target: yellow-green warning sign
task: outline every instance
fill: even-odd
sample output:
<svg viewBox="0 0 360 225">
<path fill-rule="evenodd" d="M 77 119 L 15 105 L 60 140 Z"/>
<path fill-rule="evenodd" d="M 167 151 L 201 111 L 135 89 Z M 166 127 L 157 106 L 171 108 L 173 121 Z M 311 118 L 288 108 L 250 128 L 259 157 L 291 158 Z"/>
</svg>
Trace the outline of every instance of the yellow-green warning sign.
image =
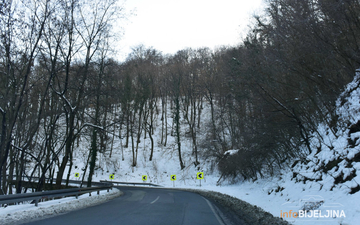
<svg viewBox="0 0 360 225">
<path fill-rule="evenodd" d="M 109 177 L 110 180 L 113 180 L 114 178 L 114 174 L 110 174 Z"/>
<path fill-rule="evenodd" d="M 80 175 L 79 173 L 75 173 L 75 177 L 77 178 L 81 176 Z"/>
<path fill-rule="evenodd" d="M 147 181 L 147 175 L 142 175 L 142 179 L 143 181 Z"/>
<path fill-rule="evenodd" d="M 176 181 L 176 175 L 171 175 L 171 181 Z"/>
<path fill-rule="evenodd" d="M 204 173 L 202 172 L 198 172 L 197 175 L 197 179 L 203 179 L 204 177 Z"/>
</svg>

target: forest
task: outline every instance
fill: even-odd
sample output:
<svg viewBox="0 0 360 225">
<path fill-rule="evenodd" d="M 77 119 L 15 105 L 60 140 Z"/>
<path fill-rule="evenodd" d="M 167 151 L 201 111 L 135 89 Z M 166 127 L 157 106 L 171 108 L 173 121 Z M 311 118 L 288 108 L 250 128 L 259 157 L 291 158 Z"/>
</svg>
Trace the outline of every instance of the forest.
<svg viewBox="0 0 360 225">
<path fill-rule="evenodd" d="M 338 118 L 335 112 L 335 103 L 344 86 L 352 80 L 360 63 L 360 2 L 356 0 L 267 0 L 264 15 L 255 16 L 252 27 L 238 46 L 226 46 L 213 50 L 205 47 L 197 49 L 183 49 L 172 55 L 166 55 L 154 48 L 141 45 L 135 46 L 124 62 L 117 61 L 112 45 L 117 37 L 113 31 L 114 24 L 126 16 L 116 0 L 18 0 L 2 0 L 0 4 L 0 176 L 1 194 L 12 194 L 14 184 L 18 193 L 23 192 L 23 181 L 40 176 L 37 191 L 43 190 L 46 182 L 55 181 L 55 187 L 60 187 L 63 178 L 69 179 L 73 160 L 73 154 L 82 139 L 88 139 L 91 143 L 87 158 L 87 184 L 91 185 L 98 154 L 106 152 L 111 156 L 114 138 L 122 138 L 125 148 L 132 147 L 132 166 L 136 167 L 139 141 L 145 135 L 151 140 L 149 160 L 153 160 L 154 142 L 152 138 L 155 129 L 161 130 L 161 144 L 166 146 L 169 134 L 176 137 L 179 167 L 183 168 L 181 139 L 186 135 L 192 139 L 195 167 L 201 163 L 200 158 L 214 157 L 224 178 L 240 176 L 246 179 L 253 179 L 266 174 L 273 175 L 294 158 L 301 158 L 315 150 L 309 140 L 314 137 L 323 139 L 317 129 L 319 123 L 327 123 L 336 136 Z M 210 107 L 209 121 L 206 125 L 207 142 L 199 142 L 198 137 L 199 126 L 204 114 L 204 104 Z M 224 158 L 224 153 L 231 149 L 238 149 L 237 153 Z M 180 124 L 188 126 L 186 134 L 181 131 Z M 158 115 L 161 119 L 161 127 L 156 126 Z M 173 124 L 167 124 L 169 114 L 173 119 Z M 64 174 L 66 166 L 70 168 L 68 174 Z"/>
</svg>

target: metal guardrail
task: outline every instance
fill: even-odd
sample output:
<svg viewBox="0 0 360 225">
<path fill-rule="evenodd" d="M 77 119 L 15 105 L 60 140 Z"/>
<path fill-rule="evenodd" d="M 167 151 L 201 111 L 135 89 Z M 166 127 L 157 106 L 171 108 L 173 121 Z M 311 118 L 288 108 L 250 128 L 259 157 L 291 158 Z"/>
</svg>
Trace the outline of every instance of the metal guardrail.
<svg viewBox="0 0 360 225">
<path fill-rule="evenodd" d="M 110 183 L 120 185 L 118 184 L 125 185 L 135 185 L 133 186 L 138 185 L 144 186 L 149 185 L 147 186 L 161 187 L 161 185 L 154 184 L 150 183 L 146 183 L 142 182 L 144 183 L 136 182 L 122 182 L 112 181 L 104 180 L 100 180 L 100 182 L 106 183 Z"/>
<path fill-rule="evenodd" d="M 96 182 L 92 182 L 97 185 L 95 187 L 73 188 L 48 191 L 39 192 L 27 193 L 18 194 L 6 195 L 0 195 L 0 204 L 7 204 L 20 202 L 27 201 L 33 201 L 35 202 L 35 206 L 39 206 L 38 205 L 39 200 L 44 199 L 51 199 L 56 197 L 60 197 L 75 196 L 77 199 L 79 195 L 86 193 L 90 193 L 96 191 L 97 191 L 98 196 L 101 189 L 102 190 L 106 190 L 109 192 L 110 188 L 111 190 L 113 186 L 111 183 L 100 182 L 102 183 Z"/>
<path fill-rule="evenodd" d="M 77 184 L 81 185 L 86 184 L 87 186 L 87 181 L 84 182 L 80 180 L 68 180 L 68 183 L 71 184 Z M 106 182 L 97 182 L 92 182 L 92 185 L 95 186 L 101 186 L 106 185 Z M 52 180 L 53 183 L 55 183 L 56 179 L 44 178 L 46 182 L 47 181 Z M 36 181 L 34 180 L 38 180 L 41 178 L 37 177 L 31 177 L 31 180 Z M 67 179 L 62 179 L 62 184 L 67 182 Z M 22 178 L 26 178 L 28 177 L 22 176 Z M 107 183 L 111 183 L 109 182 L 107 182 Z M 27 182 L 29 182 L 28 180 Z"/>
<path fill-rule="evenodd" d="M 80 180 L 69 180 L 69 182 L 67 183 L 71 184 L 86 185 L 87 185 L 87 181 L 83 182 Z M 112 184 L 109 182 L 92 182 L 92 186 L 102 186 Z M 62 184 L 66 183 L 67 180 L 66 179 L 62 179 Z"/>
</svg>

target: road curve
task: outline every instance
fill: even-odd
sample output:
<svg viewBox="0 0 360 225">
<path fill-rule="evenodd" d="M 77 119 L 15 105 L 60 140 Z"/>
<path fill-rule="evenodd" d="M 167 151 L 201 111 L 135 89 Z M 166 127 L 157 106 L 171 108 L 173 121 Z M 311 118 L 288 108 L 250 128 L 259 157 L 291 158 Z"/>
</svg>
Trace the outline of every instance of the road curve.
<svg viewBox="0 0 360 225">
<path fill-rule="evenodd" d="M 106 225 L 110 224 L 133 225 L 199 225 L 203 224 L 210 225 L 221 225 L 234 224 L 225 217 L 223 213 L 223 209 L 201 196 L 195 193 L 185 191 L 169 189 L 157 188 L 127 187 L 123 186 L 118 188 L 125 194 L 121 196 L 103 204 L 98 205 L 70 212 L 41 220 L 32 221 L 24 224 L 33 225 L 51 224 L 52 225 L 79 225 L 83 224 L 90 225 Z M 237 220 L 236 224 L 239 224 Z"/>
</svg>

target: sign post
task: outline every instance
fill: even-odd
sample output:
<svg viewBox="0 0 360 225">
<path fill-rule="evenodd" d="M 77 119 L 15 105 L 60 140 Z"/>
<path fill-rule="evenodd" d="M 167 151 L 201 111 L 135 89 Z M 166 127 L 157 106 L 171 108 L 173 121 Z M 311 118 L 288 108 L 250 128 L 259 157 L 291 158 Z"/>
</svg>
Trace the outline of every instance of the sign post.
<svg viewBox="0 0 360 225">
<path fill-rule="evenodd" d="M 80 176 L 80 174 L 79 173 L 75 173 L 75 178 L 79 178 Z"/>
<path fill-rule="evenodd" d="M 114 174 L 110 174 L 109 177 L 110 180 L 113 180 L 114 178 Z"/>
<path fill-rule="evenodd" d="M 173 187 L 175 187 L 176 175 L 171 175 L 171 181 L 173 181 Z"/>
<path fill-rule="evenodd" d="M 204 177 L 204 176 L 203 172 L 198 172 L 197 175 L 197 179 L 200 180 L 200 188 L 201 186 L 201 181 Z"/>
<path fill-rule="evenodd" d="M 142 178 L 143 182 L 147 181 L 147 175 L 142 175 Z"/>
</svg>

